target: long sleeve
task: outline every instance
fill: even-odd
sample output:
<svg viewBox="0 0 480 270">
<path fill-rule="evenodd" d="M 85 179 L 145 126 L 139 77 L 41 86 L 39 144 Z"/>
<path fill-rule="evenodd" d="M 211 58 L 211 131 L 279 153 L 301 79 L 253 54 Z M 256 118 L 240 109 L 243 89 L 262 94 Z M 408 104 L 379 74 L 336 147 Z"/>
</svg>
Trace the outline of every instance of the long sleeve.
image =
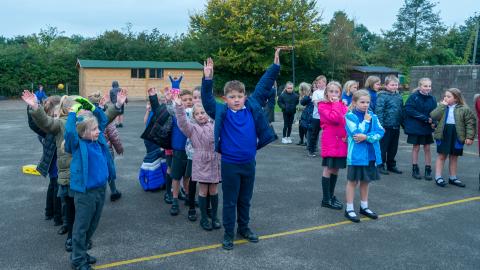
<svg viewBox="0 0 480 270">
<path fill-rule="evenodd" d="M 465 117 L 466 133 L 466 139 L 469 139 L 474 140 L 475 138 L 476 133 L 477 129 L 476 126 L 477 122 L 475 116 L 471 110 L 467 108 Z"/>
<path fill-rule="evenodd" d="M 36 110 L 32 110 L 31 113 L 32 118 L 37 126 L 47 133 L 57 134 L 62 131 L 62 126 L 63 124 L 61 120 L 48 116 L 42 107 L 40 107 Z"/>
<path fill-rule="evenodd" d="M 445 113 L 445 111 L 447 108 L 447 106 L 443 104 L 439 104 L 436 109 L 433 110 L 430 114 L 431 118 L 436 121 L 440 121 L 442 117 Z"/>
<path fill-rule="evenodd" d="M 116 125 L 112 123 L 108 125 L 105 130 L 105 135 L 117 154 L 123 154 L 124 151 L 117 128 L 114 126 Z"/>
<path fill-rule="evenodd" d="M 251 98 L 255 98 L 262 108 L 263 107 L 264 107 L 267 100 L 269 96 L 270 91 L 274 84 L 274 83 L 278 76 L 280 69 L 280 65 L 274 64 L 272 64 L 266 71 L 257 84 L 254 91 L 251 96 Z"/>
<path fill-rule="evenodd" d="M 385 124 L 385 120 L 386 106 L 385 106 L 387 101 L 388 95 L 384 94 L 381 94 L 377 96 L 376 106 L 375 109 L 375 113 L 377 116 L 380 122 L 380 123 Z"/>
<path fill-rule="evenodd" d="M 28 124 L 31 130 L 35 132 L 38 135 L 44 138 L 45 138 L 46 134 L 45 132 L 36 125 L 30 114 L 30 107 L 27 107 L 27 112 Z"/>
<path fill-rule="evenodd" d="M 412 95 L 407 99 L 405 106 L 405 113 L 410 117 L 417 119 L 426 123 L 428 122 L 429 116 L 425 115 L 421 113 L 417 110 L 417 105 L 415 102 L 415 97 L 416 96 Z"/>
<path fill-rule="evenodd" d="M 331 125 L 342 125 L 343 123 L 343 119 L 345 118 L 346 110 L 346 106 L 341 102 L 320 102 L 318 108 L 319 113 L 321 121 L 322 122 L 327 123 Z"/>
<path fill-rule="evenodd" d="M 177 106 L 179 105 L 175 106 L 175 113 L 177 120 L 177 124 L 183 134 L 190 138 L 194 132 L 194 128 L 192 124 L 187 118 L 185 110 L 183 106 Z"/>
<path fill-rule="evenodd" d="M 351 136 L 358 134 L 367 134 L 369 128 L 372 121 L 368 121 L 364 120 L 362 122 L 358 123 L 358 118 L 354 115 L 350 113 L 345 116 L 346 124 L 346 130 L 348 135 Z"/>
<path fill-rule="evenodd" d="M 284 96 L 282 93 L 278 99 L 278 102 L 277 103 L 282 110 L 285 110 L 286 108 L 285 99 L 284 101 Z"/>
<path fill-rule="evenodd" d="M 217 103 L 213 95 L 213 80 L 208 80 L 204 78 L 202 80 L 201 95 L 202 103 L 204 108 L 206 112 L 210 117 L 210 118 L 215 119 L 216 109 Z"/>
<path fill-rule="evenodd" d="M 372 116 L 371 122 L 372 128 L 368 131 L 367 132 L 367 142 L 372 143 L 374 143 L 380 141 L 384 135 L 385 132 L 378 118 L 373 118 Z"/>
<path fill-rule="evenodd" d="M 64 140 L 65 138 L 65 151 L 72 154 L 76 148 L 77 148 L 79 143 L 79 139 L 78 134 L 76 130 L 76 113 L 72 112 L 71 111 L 68 115 L 67 121 L 65 127 Z"/>
</svg>

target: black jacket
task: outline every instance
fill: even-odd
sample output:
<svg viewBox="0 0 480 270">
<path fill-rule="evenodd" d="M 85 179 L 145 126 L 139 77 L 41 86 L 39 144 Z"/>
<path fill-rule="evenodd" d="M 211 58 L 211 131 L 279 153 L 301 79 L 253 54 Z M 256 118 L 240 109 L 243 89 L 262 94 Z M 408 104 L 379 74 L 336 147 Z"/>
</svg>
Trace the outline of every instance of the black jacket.
<svg viewBox="0 0 480 270">
<path fill-rule="evenodd" d="M 405 133 L 413 135 L 430 135 L 434 130 L 428 122 L 431 113 L 437 106 L 436 98 L 431 95 L 424 95 L 417 91 L 410 95 L 406 102 L 405 107 L 405 119 L 404 123 L 405 127 Z"/>
<path fill-rule="evenodd" d="M 46 177 L 50 170 L 51 166 L 56 166 L 56 164 L 52 164 L 52 160 L 56 160 L 56 140 L 55 135 L 46 133 L 37 126 L 34 122 L 29 112 L 29 109 L 27 108 L 28 123 L 31 130 L 38 134 L 40 141 L 43 146 L 43 153 L 41 158 L 37 166 L 37 170 L 42 176 Z"/>
<path fill-rule="evenodd" d="M 296 112 L 296 107 L 299 102 L 299 95 L 293 92 L 288 94 L 285 90 L 279 97 L 277 102 L 279 106 L 282 110 L 282 112 L 293 114 Z"/>
</svg>

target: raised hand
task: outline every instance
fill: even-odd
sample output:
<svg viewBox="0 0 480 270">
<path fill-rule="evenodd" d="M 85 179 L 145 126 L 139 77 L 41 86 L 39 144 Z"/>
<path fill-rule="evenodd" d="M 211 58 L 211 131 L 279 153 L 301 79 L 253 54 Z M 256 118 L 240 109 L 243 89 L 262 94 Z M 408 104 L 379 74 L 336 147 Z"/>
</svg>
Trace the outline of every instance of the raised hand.
<svg viewBox="0 0 480 270">
<path fill-rule="evenodd" d="M 153 95 L 157 94 L 157 92 L 156 88 L 152 88 L 154 87 L 150 88 L 147 90 L 147 92 L 149 96 L 153 96 Z"/>
<path fill-rule="evenodd" d="M 277 47 L 275 51 L 274 60 L 274 64 L 280 65 L 280 58 L 279 56 L 280 52 L 282 49 L 281 47 Z"/>
<path fill-rule="evenodd" d="M 182 101 L 180 97 L 178 96 L 177 95 L 174 99 L 174 101 L 177 107 L 178 106 L 182 106 Z"/>
<path fill-rule="evenodd" d="M 128 94 L 128 90 L 126 88 L 122 88 L 117 94 L 117 101 L 116 106 L 117 108 L 121 108 L 124 104 L 127 98 Z"/>
<path fill-rule="evenodd" d="M 372 117 L 371 116 L 368 112 L 366 112 L 364 118 L 364 120 L 369 121 L 370 121 Z"/>
<path fill-rule="evenodd" d="M 21 97 L 32 109 L 37 110 L 39 106 L 38 103 L 36 96 L 36 95 L 28 90 L 24 90 Z"/>
<path fill-rule="evenodd" d="M 95 106 L 87 99 L 80 96 L 77 96 L 75 99 L 76 102 L 80 103 L 82 107 L 84 110 L 88 110 L 93 112 L 95 110 Z"/>
<path fill-rule="evenodd" d="M 212 58 L 209 57 L 205 62 L 204 60 L 204 75 L 206 79 L 211 79 L 213 78 L 214 64 Z"/>
</svg>

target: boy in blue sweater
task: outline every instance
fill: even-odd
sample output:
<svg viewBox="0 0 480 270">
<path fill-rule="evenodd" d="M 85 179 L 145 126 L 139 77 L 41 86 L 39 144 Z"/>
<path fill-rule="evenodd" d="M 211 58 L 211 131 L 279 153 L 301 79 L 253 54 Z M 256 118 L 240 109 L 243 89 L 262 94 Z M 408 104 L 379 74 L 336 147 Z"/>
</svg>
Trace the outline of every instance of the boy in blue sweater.
<svg viewBox="0 0 480 270">
<path fill-rule="evenodd" d="M 202 103 L 208 115 L 215 120 L 214 136 L 215 140 L 215 150 L 222 154 L 221 165 L 222 188 L 223 194 L 223 224 L 225 231 L 222 245 L 224 249 L 233 250 L 234 231 L 236 218 L 238 212 L 238 225 L 237 232 L 242 238 L 255 243 L 259 241 L 258 236 L 249 229 L 249 217 L 250 203 L 253 193 L 256 163 L 255 158 L 257 150 L 274 141 L 276 137 L 267 120 L 262 110 L 265 105 L 274 82 L 277 78 L 280 69 L 279 60 L 280 49 L 278 47 L 275 53 L 274 64 L 269 67 L 256 86 L 255 90 L 247 99 L 244 84 L 236 80 L 227 82 L 224 87 L 224 99 L 226 104 L 217 103 L 213 95 L 213 62 L 210 57 L 204 65 L 204 77 L 202 83 Z"/>
<path fill-rule="evenodd" d="M 101 109 L 98 109 L 86 99 L 80 98 L 75 100 L 82 104 L 75 104 L 70 110 L 65 128 L 65 132 L 64 136 L 65 142 L 65 151 L 72 154 L 72 158 L 70 168 L 70 188 L 74 195 L 75 213 L 75 220 L 73 226 L 73 230 L 71 262 L 72 269 L 87 270 L 92 269 L 90 265 L 96 263 L 96 258 L 87 254 L 87 244 L 91 239 L 98 225 L 104 204 L 106 184 L 109 178 L 115 176 L 115 170 L 113 161 L 109 151 L 109 147 L 103 132 L 106 126 L 120 113 L 120 109 L 127 98 L 126 90 L 122 90 L 117 96 L 115 112 L 107 117 Z M 81 111 L 77 118 L 77 112 L 81 106 L 86 111 Z"/>
</svg>

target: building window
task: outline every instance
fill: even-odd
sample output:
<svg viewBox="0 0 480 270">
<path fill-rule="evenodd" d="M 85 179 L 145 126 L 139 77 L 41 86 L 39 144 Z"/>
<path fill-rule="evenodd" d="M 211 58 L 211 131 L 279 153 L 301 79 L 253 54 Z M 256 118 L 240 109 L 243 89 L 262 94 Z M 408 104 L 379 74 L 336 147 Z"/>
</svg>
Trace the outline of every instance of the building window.
<svg viewBox="0 0 480 270">
<path fill-rule="evenodd" d="M 137 69 L 131 69 L 131 78 L 145 78 L 145 70 L 144 68 L 141 68 Z"/>
<path fill-rule="evenodd" d="M 162 79 L 163 77 L 163 69 L 159 68 L 151 68 L 149 71 L 149 78 L 150 78 L 154 79 L 152 78 Z"/>
</svg>

